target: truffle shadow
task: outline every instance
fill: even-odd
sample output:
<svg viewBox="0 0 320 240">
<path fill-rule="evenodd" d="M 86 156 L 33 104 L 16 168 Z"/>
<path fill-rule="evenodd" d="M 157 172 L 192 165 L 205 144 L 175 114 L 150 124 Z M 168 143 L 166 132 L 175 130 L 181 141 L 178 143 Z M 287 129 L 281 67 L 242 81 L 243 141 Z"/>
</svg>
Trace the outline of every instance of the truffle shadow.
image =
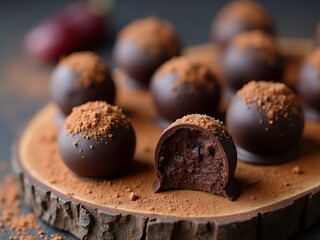
<svg viewBox="0 0 320 240">
<path fill-rule="evenodd" d="M 130 176 L 134 175 L 138 175 L 142 173 L 146 173 L 150 172 L 150 171 L 153 167 L 153 165 L 151 164 L 149 164 L 140 160 L 136 160 L 136 158 L 132 163 L 131 167 L 128 171 L 127 175 Z"/>
<path fill-rule="evenodd" d="M 308 136 L 304 136 L 301 142 L 300 147 L 300 155 L 304 156 L 311 156 L 319 153 L 319 142 L 315 140 L 315 139 Z"/>
</svg>

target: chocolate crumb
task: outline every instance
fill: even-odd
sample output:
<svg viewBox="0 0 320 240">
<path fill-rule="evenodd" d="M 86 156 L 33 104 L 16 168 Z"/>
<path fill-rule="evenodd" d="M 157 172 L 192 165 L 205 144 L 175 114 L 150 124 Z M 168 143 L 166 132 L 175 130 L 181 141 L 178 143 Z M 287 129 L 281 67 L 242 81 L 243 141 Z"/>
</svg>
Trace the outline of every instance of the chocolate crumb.
<svg viewBox="0 0 320 240">
<path fill-rule="evenodd" d="M 256 200 L 256 197 L 254 196 L 250 196 L 251 201 L 252 200 Z"/>
<path fill-rule="evenodd" d="M 292 171 L 292 173 L 300 175 L 301 174 L 303 174 L 303 171 L 298 167 L 300 166 L 296 166 L 294 167 L 293 167 L 291 171 Z"/>
<path fill-rule="evenodd" d="M 129 198 L 131 201 L 135 201 L 141 198 L 133 192 L 131 192 L 129 196 Z"/>
</svg>

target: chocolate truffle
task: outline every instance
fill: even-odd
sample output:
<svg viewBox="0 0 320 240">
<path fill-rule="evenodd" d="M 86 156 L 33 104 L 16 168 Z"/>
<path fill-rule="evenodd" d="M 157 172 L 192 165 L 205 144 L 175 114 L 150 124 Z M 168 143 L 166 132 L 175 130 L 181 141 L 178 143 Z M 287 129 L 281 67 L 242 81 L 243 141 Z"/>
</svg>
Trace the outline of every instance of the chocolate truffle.
<svg viewBox="0 0 320 240">
<path fill-rule="evenodd" d="M 220 87 L 215 76 L 209 68 L 205 64 L 194 61 L 186 57 L 176 57 L 163 64 L 156 72 L 151 81 L 150 88 L 154 103 L 159 114 L 165 119 L 172 121 L 191 113 L 207 114 L 212 116 L 216 114 L 220 96 Z"/>
<path fill-rule="evenodd" d="M 92 52 L 87 51 L 85 52 L 76 52 L 63 58 L 56 67 L 52 73 L 50 90 L 53 100 L 58 106 L 63 114 L 66 116 L 70 114 L 73 107 L 83 104 L 89 101 L 94 101 L 98 100 L 105 101 L 111 104 L 114 102 L 115 94 L 115 86 L 107 66 L 99 56 Z"/>
<path fill-rule="evenodd" d="M 125 72 L 131 78 L 142 85 L 147 86 L 155 70 L 164 62 L 174 56 L 180 55 L 180 43 L 173 27 L 169 22 L 160 19 L 156 17 L 148 17 L 146 18 L 133 21 L 120 32 L 117 37 L 114 49 L 114 58 L 117 66 Z"/>
<path fill-rule="evenodd" d="M 221 195 L 228 197 L 230 200 L 234 200 L 240 193 L 238 182 L 233 178 L 237 163 L 237 152 L 232 138 L 225 128 L 223 123 L 209 116 L 198 114 L 191 114 L 177 120 L 173 123 L 163 132 L 157 144 L 155 152 L 155 165 L 156 179 L 153 186 L 154 192 L 159 192 L 174 189 L 183 189 L 198 190 Z"/>
<path fill-rule="evenodd" d="M 239 90 L 232 98 L 226 114 L 226 121 L 227 127 L 232 135 L 237 147 L 239 159 L 250 163 L 259 164 L 272 164 L 279 163 L 291 160 L 295 158 L 297 154 L 297 149 L 302 133 L 304 125 L 304 118 L 301 105 L 292 90 L 282 83 L 278 83 L 262 81 L 252 81 Z"/>
<path fill-rule="evenodd" d="M 283 59 L 278 50 L 275 42 L 271 35 L 258 30 L 243 33 L 234 38 L 224 52 L 222 56 L 221 63 L 222 73 L 227 84 L 232 90 L 238 90 L 246 83 L 252 80 L 269 80 L 277 82 L 282 80 L 284 68 Z"/>
<path fill-rule="evenodd" d="M 320 120 L 320 48 L 317 48 L 311 52 L 306 58 L 302 64 L 300 70 L 297 83 L 297 89 L 305 108 L 306 117 L 314 119 Z"/>
<path fill-rule="evenodd" d="M 135 150 L 136 139 L 134 131 L 129 121 L 119 107 L 110 105 L 102 101 L 90 102 L 83 105 L 73 108 L 72 113 L 67 117 L 63 127 L 62 127 L 58 136 L 58 150 L 63 161 L 72 172 L 81 177 L 90 178 L 112 178 L 117 177 L 125 173 L 129 168 L 131 164 Z"/>
<path fill-rule="evenodd" d="M 257 3 L 253 1 L 245 0 L 239 0 L 237 1 L 233 1 L 226 5 L 221 9 L 217 15 L 213 20 L 211 26 L 211 37 L 213 41 L 224 47 L 238 34 L 246 31 L 255 30 L 261 30 L 271 34 L 273 33 L 273 25 L 271 20 L 268 14 L 262 6 Z"/>
</svg>

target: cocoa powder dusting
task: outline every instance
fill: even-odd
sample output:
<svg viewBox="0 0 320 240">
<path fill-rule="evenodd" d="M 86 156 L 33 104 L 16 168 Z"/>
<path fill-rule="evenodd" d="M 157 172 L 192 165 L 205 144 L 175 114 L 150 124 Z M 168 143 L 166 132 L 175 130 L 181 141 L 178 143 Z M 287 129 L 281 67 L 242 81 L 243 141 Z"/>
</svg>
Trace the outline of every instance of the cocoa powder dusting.
<svg viewBox="0 0 320 240">
<path fill-rule="evenodd" d="M 204 128 L 210 131 L 213 135 L 219 139 L 223 138 L 226 139 L 232 139 L 231 135 L 229 134 L 224 125 L 222 122 L 206 115 L 200 114 L 190 114 L 178 119 L 170 125 L 167 129 L 180 124 L 189 124 L 196 125 L 200 127 Z"/>
<path fill-rule="evenodd" d="M 93 52 L 87 51 L 82 52 L 76 52 L 69 55 L 61 59 L 59 63 L 60 66 L 65 66 L 71 69 L 75 72 L 79 74 L 78 81 L 79 84 L 85 87 L 89 87 L 94 83 L 100 83 L 104 81 L 108 80 L 108 70 L 104 62 L 98 55 Z"/>
<path fill-rule="evenodd" d="M 250 31 L 242 33 L 237 36 L 232 40 L 231 45 L 235 47 L 237 49 L 241 51 L 243 51 L 249 49 L 254 49 L 255 51 L 255 56 L 260 59 L 262 59 L 270 63 L 270 64 L 274 63 L 278 54 L 278 50 L 275 41 L 272 36 L 260 30 L 253 30 L 255 31 Z"/>
<path fill-rule="evenodd" d="M 19 198 L 19 193 L 18 186 L 16 180 L 14 176 L 8 175 L 2 180 L 0 180 L 0 240 L 5 232 L 7 237 L 10 230 L 10 239 L 54 239 L 58 239 L 62 240 L 63 238 L 57 234 L 54 235 L 54 237 L 48 237 L 45 233 L 41 228 L 39 221 L 36 215 L 32 213 L 26 213 L 22 211 L 21 206 L 21 202 Z"/>
<path fill-rule="evenodd" d="M 320 48 L 318 48 L 314 50 L 307 56 L 307 62 L 311 65 L 316 68 L 319 68 L 319 72 L 320 70 Z"/>
<path fill-rule="evenodd" d="M 295 95 L 292 90 L 282 83 L 278 83 L 263 81 L 252 81 L 248 83 L 236 93 L 236 94 L 244 99 L 245 104 L 249 105 L 252 104 L 260 111 L 262 115 L 265 115 L 267 119 L 269 124 L 272 124 L 280 118 L 291 118 L 300 114 L 298 101 Z M 261 122 L 263 121 L 261 117 Z"/>
<path fill-rule="evenodd" d="M 190 88 L 195 85 L 204 85 L 207 89 L 212 90 L 215 86 L 216 88 L 214 80 L 213 74 L 209 68 L 204 64 L 194 61 L 189 58 L 185 57 L 175 57 L 163 64 L 157 72 L 157 75 L 162 75 L 170 73 L 176 74 L 178 78 L 177 82 L 174 84 L 172 90 L 175 91 L 186 82 L 191 83 Z M 159 79 L 161 78 L 156 78 Z"/>
<path fill-rule="evenodd" d="M 174 28 L 169 22 L 160 19 L 154 16 L 151 16 L 146 18 L 135 20 L 128 25 L 122 30 L 120 32 L 117 39 L 124 40 L 130 39 L 134 41 L 140 46 L 148 49 L 153 55 L 157 55 L 164 54 L 169 56 L 173 56 L 178 55 L 180 48 L 180 44 Z"/>
<path fill-rule="evenodd" d="M 102 101 L 96 101 L 94 102 L 89 102 L 80 106 L 74 107 L 71 114 L 67 118 L 64 125 L 65 129 L 72 135 L 80 133 L 82 138 L 97 140 L 99 137 L 104 136 L 109 138 L 113 137 L 112 131 L 116 128 L 122 126 L 129 127 L 129 121 L 123 113 L 121 108 L 106 103 Z M 76 146 L 76 142 L 72 145 Z"/>
<path fill-rule="evenodd" d="M 219 17 L 223 19 L 234 18 L 248 23 L 252 23 L 256 25 L 262 25 L 262 26 L 271 24 L 267 12 L 259 5 L 253 1 L 243 0 L 241 1 L 233 1 L 226 6 L 223 10 L 219 16 Z"/>
</svg>

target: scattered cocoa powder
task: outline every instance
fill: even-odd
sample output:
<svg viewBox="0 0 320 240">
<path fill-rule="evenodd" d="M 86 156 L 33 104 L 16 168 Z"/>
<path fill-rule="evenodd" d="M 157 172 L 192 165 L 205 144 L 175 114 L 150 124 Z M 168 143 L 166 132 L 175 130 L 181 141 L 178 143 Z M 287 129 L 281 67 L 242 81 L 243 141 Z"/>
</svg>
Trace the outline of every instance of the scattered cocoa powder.
<svg viewBox="0 0 320 240">
<path fill-rule="evenodd" d="M 19 198 L 19 191 L 17 183 L 15 177 L 11 175 L 7 175 L 4 180 L 0 180 L 0 239 L 2 239 L 2 235 L 6 232 L 6 236 L 11 235 L 9 238 L 13 240 L 18 239 L 22 240 L 43 239 L 54 239 L 53 237 L 49 238 L 41 228 L 39 221 L 36 215 L 32 213 L 25 213 L 22 209 L 21 202 Z M 58 239 L 64 239 L 56 233 L 55 237 L 58 237 Z"/>
<path fill-rule="evenodd" d="M 26 154 L 31 157 L 21 160 L 30 167 L 38 180 L 50 186 L 48 181 L 53 178 L 58 181 L 53 187 L 62 195 L 71 190 L 74 194 L 73 198 L 64 195 L 65 200 L 80 199 L 89 203 L 97 204 L 97 206 L 131 212 L 159 214 L 163 215 L 187 217 L 196 217 L 221 216 L 255 210 L 264 207 L 281 199 L 287 199 L 295 195 L 300 195 L 312 186 L 319 180 L 320 161 L 316 161 L 319 157 L 319 151 L 313 147 L 320 145 L 320 137 L 315 132 L 319 130 L 319 125 L 315 122 L 307 123 L 302 140 L 304 142 L 303 149 L 313 151 L 313 154 L 302 154 L 294 161 L 275 166 L 260 166 L 247 164 L 239 161 L 237 167 L 235 175 L 241 185 L 242 193 L 236 202 L 231 202 L 223 197 L 218 196 L 198 191 L 177 190 L 154 194 L 151 185 L 155 178 L 153 156 L 156 144 L 163 129 L 157 128 L 151 120 L 154 113 L 147 110 L 140 114 L 132 114 L 132 123 L 137 131 L 137 149 L 132 170 L 129 174 L 113 180 L 110 186 L 104 181 L 90 181 L 76 177 L 64 164 L 59 156 L 56 143 L 41 141 L 40 135 L 47 134 L 58 135 L 58 129 L 52 120 L 56 113 L 57 108 L 48 108 L 37 116 L 37 124 L 25 130 L 29 137 L 27 142 L 20 142 L 27 145 L 25 149 L 31 149 Z M 142 198 L 137 201 L 132 201 L 128 198 L 127 187 Z M 131 102 L 123 105 L 129 112 L 140 109 L 142 105 L 135 105 Z M 309 174 L 298 175 L 292 174 L 291 170 L 294 166 L 298 166 Z M 148 153 L 143 151 L 146 145 L 152 150 Z M 256 201 L 250 201 L 250 196 L 256 196 Z M 290 183 L 290 187 L 283 186 L 284 182 Z M 168 210 L 168 206 L 176 208 L 172 211 Z M 88 189 L 92 190 L 93 194 L 87 194 Z M 140 184 L 141 188 L 135 188 L 136 184 Z M 133 98 L 133 101 L 140 98 Z M 304 141 L 306 139 L 313 141 Z"/>
<path fill-rule="evenodd" d="M 215 136 L 219 139 L 222 138 L 228 139 L 232 139 L 231 135 L 229 134 L 224 125 L 222 122 L 209 116 L 201 114 L 190 114 L 178 119 L 170 125 L 167 129 L 174 126 L 181 124 L 192 124 L 204 128 L 208 130 Z"/>
<path fill-rule="evenodd" d="M 309 64 L 316 68 L 319 68 L 319 72 L 320 70 L 320 48 L 316 48 L 316 49 L 312 51 L 308 56 L 307 54 L 306 60 Z"/>
<path fill-rule="evenodd" d="M 175 91 L 180 87 L 186 83 L 191 83 L 188 88 L 199 85 L 205 86 L 209 91 L 217 87 L 214 78 L 212 71 L 204 64 L 195 61 L 187 57 L 175 57 L 163 64 L 157 72 L 157 76 L 161 76 L 161 75 L 173 73 L 177 75 L 177 82 L 173 85 L 172 90 Z M 157 78 L 161 82 L 161 77 Z"/>
<path fill-rule="evenodd" d="M 146 18 L 135 20 L 128 25 L 122 30 L 119 32 L 118 39 L 121 40 L 132 40 L 140 46 L 149 50 L 152 55 L 160 55 L 164 54 L 168 56 L 175 56 L 179 54 L 180 48 L 180 43 L 173 27 L 169 22 L 160 19 L 154 16 L 151 16 Z"/>
<path fill-rule="evenodd" d="M 58 66 L 65 66 L 71 69 L 75 72 L 79 74 L 78 81 L 79 84 L 85 87 L 89 87 L 95 82 L 99 83 L 105 81 L 109 80 L 108 71 L 106 65 L 102 59 L 98 55 L 93 52 L 87 51 L 82 52 L 76 52 L 69 55 L 61 59 Z"/>
<path fill-rule="evenodd" d="M 256 57 L 265 61 L 269 63 L 270 64 L 274 64 L 278 56 L 278 51 L 274 38 L 270 35 L 260 30 L 253 30 L 255 31 L 250 31 L 242 33 L 238 35 L 232 40 L 231 45 L 240 51 L 243 51 L 249 49 L 253 49 Z"/>
<path fill-rule="evenodd" d="M 93 139 L 95 140 L 102 136 L 112 138 L 112 133 L 113 129 L 117 128 L 122 126 L 129 127 L 129 121 L 123 113 L 119 107 L 110 105 L 102 101 L 98 101 L 94 102 L 89 102 L 78 107 L 74 107 L 71 114 L 67 118 L 65 122 L 64 126 L 69 133 L 73 135 L 80 133 L 82 138 Z M 77 142 L 73 142 L 73 146 L 76 146 Z"/>
<path fill-rule="evenodd" d="M 238 96 L 242 97 L 247 105 L 253 104 L 253 106 L 259 110 L 262 115 L 266 116 L 269 124 L 271 125 L 281 117 L 290 119 L 294 116 L 300 116 L 299 105 L 298 100 L 292 90 L 282 83 L 278 83 L 263 81 L 252 81 L 248 83 L 236 93 Z M 264 121 L 263 120 L 261 115 L 260 122 Z"/>
</svg>

